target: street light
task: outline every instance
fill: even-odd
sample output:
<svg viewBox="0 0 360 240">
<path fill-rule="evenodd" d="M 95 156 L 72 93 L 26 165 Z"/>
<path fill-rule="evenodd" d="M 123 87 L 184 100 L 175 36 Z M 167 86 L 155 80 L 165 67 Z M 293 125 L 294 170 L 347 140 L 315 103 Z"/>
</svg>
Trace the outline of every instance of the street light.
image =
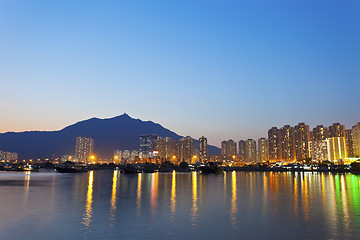
<svg viewBox="0 0 360 240">
<path fill-rule="evenodd" d="M 116 163 L 118 159 L 118 156 L 116 154 L 114 157 L 114 163 Z"/>
<path fill-rule="evenodd" d="M 195 154 L 193 157 L 193 163 L 196 163 L 197 156 Z"/>
<path fill-rule="evenodd" d="M 91 155 L 90 158 L 91 159 L 93 164 L 95 163 L 94 160 L 95 160 L 95 156 L 93 155 Z"/>
</svg>

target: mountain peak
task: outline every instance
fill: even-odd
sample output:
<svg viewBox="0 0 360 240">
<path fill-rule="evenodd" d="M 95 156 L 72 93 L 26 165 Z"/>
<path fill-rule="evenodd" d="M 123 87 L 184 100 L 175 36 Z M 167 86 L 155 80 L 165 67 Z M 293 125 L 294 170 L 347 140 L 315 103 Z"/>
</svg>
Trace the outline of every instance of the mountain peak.
<svg viewBox="0 0 360 240">
<path fill-rule="evenodd" d="M 125 118 L 131 118 L 128 114 L 124 112 L 121 116 L 120 114 L 120 117 L 125 117 L 123 118 L 127 117 Z"/>
<path fill-rule="evenodd" d="M 112 118 L 116 118 L 129 119 L 133 119 L 131 116 L 124 112 L 122 115 L 118 115 L 118 116 Z M 111 117 L 110 119 L 112 119 Z"/>
</svg>

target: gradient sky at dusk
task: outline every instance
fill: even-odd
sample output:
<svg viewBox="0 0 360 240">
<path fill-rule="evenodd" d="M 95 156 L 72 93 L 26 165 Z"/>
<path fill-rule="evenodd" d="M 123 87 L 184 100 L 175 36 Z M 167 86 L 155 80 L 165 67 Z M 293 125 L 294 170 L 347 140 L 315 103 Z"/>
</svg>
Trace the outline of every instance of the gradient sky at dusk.
<svg viewBox="0 0 360 240">
<path fill-rule="evenodd" d="M 36 1 L 0 0 L 0 132 L 31 130 L 57 130 L 78 121 L 93 117 L 107 118 L 126 113 L 135 118 L 154 121 L 179 134 L 198 138 L 203 135 L 207 136 L 210 144 L 219 145 L 221 140 L 232 138 L 236 140 L 266 136 L 269 128 L 273 126 L 294 125 L 300 122 L 308 123 L 311 128 L 318 124 L 330 125 L 334 122 L 340 122 L 349 128 L 360 120 L 360 2 L 355 0 L 251 0 L 246 1 L 208 0 L 174 1 L 164 0 L 80 1 L 66 0 Z"/>
</svg>

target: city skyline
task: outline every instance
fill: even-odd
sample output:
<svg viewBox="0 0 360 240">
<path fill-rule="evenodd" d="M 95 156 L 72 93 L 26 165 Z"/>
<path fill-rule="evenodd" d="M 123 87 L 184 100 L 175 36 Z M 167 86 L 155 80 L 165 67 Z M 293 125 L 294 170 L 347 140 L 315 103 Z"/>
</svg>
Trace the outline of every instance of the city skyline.
<svg viewBox="0 0 360 240">
<path fill-rule="evenodd" d="M 0 3 L 0 75 L 2 91 L 0 98 L 0 110 L 3 114 L 0 123 L 0 132 L 44 130 L 59 130 L 80 120 L 93 117 L 108 118 L 126 112 L 135 118 L 154 121 L 183 136 L 189 135 L 197 139 L 206 135 L 208 144 L 218 146 L 223 139 L 257 139 L 266 136 L 267 130 L 274 126 L 295 125 L 302 121 L 312 128 L 320 124 L 327 126 L 337 122 L 345 125 L 347 129 L 360 120 L 359 104 L 357 98 L 360 88 L 360 24 L 359 3 L 354 1 L 300 1 L 275 1 L 221 1 L 141 2 L 111 1 L 106 3 L 53 1 L 4 1 Z"/>
<path fill-rule="evenodd" d="M 142 163 L 146 162 L 157 163 L 171 162 L 173 164 L 178 164 L 182 161 L 187 163 L 202 164 L 213 161 L 231 165 L 236 164 L 272 163 L 285 161 L 290 162 L 309 162 L 313 161 L 318 162 L 346 163 L 348 164 L 359 159 L 360 121 L 350 129 L 345 130 L 345 126 L 338 123 L 335 123 L 327 128 L 320 124 L 312 130 L 304 123 L 300 123 L 293 127 L 286 125 L 280 129 L 273 127 L 268 130 L 268 137 L 270 140 L 263 138 L 258 139 L 258 148 L 256 145 L 256 140 L 250 139 L 244 140 L 240 140 L 238 147 L 236 142 L 231 139 L 222 141 L 221 144 L 221 156 L 208 155 L 207 150 L 207 138 L 203 136 L 199 139 L 199 145 L 195 149 L 194 139 L 190 137 L 183 137 L 178 140 L 174 140 L 168 137 L 161 137 L 154 134 L 139 135 L 140 145 L 139 150 L 132 150 L 130 155 L 130 150 L 115 150 L 112 160 L 116 163 Z M 76 148 L 78 150 L 78 139 L 82 137 L 77 137 Z M 80 157 L 75 157 L 75 159 L 80 159 Z M 87 158 L 91 155 L 87 154 Z"/>
<path fill-rule="evenodd" d="M 102 159 L 102 156 L 94 153 L 94 138 L 80 136 L 76 136 L 75 154 L 68 152 L 62 152 L 58 155 L 52 153 L 51 160 L 58 161 L 61 157 L 61 161 L 73 160 L 77 162 L 94 164 L 98 161 L 104 161 L 108 163 L 126 163 L 130 162 L 135 163 L 163 163 L 167 161 L 176 164 L 182 162 L 198 164 L 200 163 L 217 162 L 226 163 L 231 165 L 236 164 L 270 163 L 286 161 L 287 162 L 330 162 L 338 164 L 348 164 L 359 160 L 360 136 L 360 121 L 350 129 L 345 129 L 345 126 L 338 123 L 334 123 L 327 128 L 320 124 L 311 130 L 307 124 L 301 123 L 293 127 L 286 125 L 280 129 L 273 127 L 268 130 L 268 139 L 264 138 L 258 138 L 258 146 L 255 139 L 240 140 L 237 148 L 237 142 L 232 139 L 221 141 L 221 156 L 218 152 L 214 155 L 207 152 L 207 138 L 203 136 L 198 140 L 198 146 L 195 147 L 195 140 L 189 136 L 185 137 L 174 135 L 177 139 L 173 139 L 167 136 L 163 137 L 156 134 L 142 134 L 138 135 L 139 145 L 134 149 L 125 149 L 121 144 L 116 146 L 117 149 L 113 151 L 114 155 L 109 159 Z M 19 153 L 0 150 L 0 160 L 4 162 L 14 161 L 17 164 Z M 143 122 L 140 120 L 133 119 L 125 114 L 119 117 L 126 121 L 128 126 L 133 125 L 130 121 Z M 152 122 L 149 124 L 154 124 L 162 129 L 162 126 Z M 98 123 L 99 119 L 91 119 Z M 36 156 L 37 162 L 42 160 Z M 45 160 L 50 160 L 48 155 Z M 100 140 L 101 145 L 105 143 Z M 27 139 L 31 139 L 28 134 Z M 52 141 L 50 137 L 47 141 Z"/>
<path fill-rule="evenodd" d="M 315 131 L 315 135 L 319 127 L 327 129 L 329 132 L 333 126 L 337 124 L 341 124 L 338 126 L 344 126 L 343 130 L 345 135 L 345 130 L 351 130 L 354 126 L 358 124 L 359 121 L 354 121 L 354 123 L 349 126 L 347 126 L 341 122 L 339 123 L 334 122 L 328 125 L 318 124 L 313 126 L 307 123 L 299 122 L 295 124 L 285 124 L 282 126 L 272 126 L 265 130 L 262 135 L 247 138 L 247 137 L 236 136 L 233 138 L 226 137 L 218 142 L 211 141 L 207 140 L 211 146 L 215 146 L 221 149 L 221 143 L 227 139 L 234 141 L 235 145 L 236 145 L 238 141 L 247 140 L 252 139 L 257 141 L 262 138 L 268 139 L 268 131 L 269 131 L 275 128 L 281 134 L 282 129 L 287 128 L 292 128 L 297 125 L 301 123 L 305 124 L 309 126 L 309 131 Z M 204 136 L 203 135 L 207 136 L 210 135 L 205 133 L 199 137 L 196 137 L 190 133 L 188 134 L 182 135 L 171 129 L 164 126 L 160 123 L 154 122 L 156 124 L 159 124 L 165 128 L 181 136 L 186 137 L 188 136 L 194 139 L 198 139 Z M 133 119 L 137 120 L 153 122 L 153 121 L 149 120 L 143 120 L 138 118 L 134 118 L 126 113 L 118 116 L 107 118 L 97 118 L 103 120 L 112 119 L 121 116 L 125 115 Z M 57 130 L 44 130 L 45 132 L 49 131 L 49 132 L 62 130 L 72 125 L 88 120 L 93 119 L 93 118 L 84 120 L 78 121 L 62 128 Z M 14 131 L 0 132 L 1 133 L 14 132 L 16 133 L 25 132 L 40 131 L 38 130 L 29 130 L 27 131 Z M 279 142 L 279 147 L 281 144 Z"/>
</svg>

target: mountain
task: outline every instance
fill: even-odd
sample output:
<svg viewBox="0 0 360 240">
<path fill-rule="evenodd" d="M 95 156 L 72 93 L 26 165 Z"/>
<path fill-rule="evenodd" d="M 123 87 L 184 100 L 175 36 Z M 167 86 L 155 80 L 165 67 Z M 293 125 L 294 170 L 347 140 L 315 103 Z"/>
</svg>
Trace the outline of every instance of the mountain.
<svg viewBox="0 0 360 240">
<path fill-rule="evenodd" d="M 50 157 L 53 155 L 57 156 L 74 154 L 76 138 L 78 136 L 94 137 L 95 153 L 101 157 L 105 158 L 109 158 L 113 156 L 113 152 L 118 149 L 123 150 L 127 149 L 132 150 L 139 149 L 139 136 L 142 134 L 155 134 L 162 137 L 169 137 L 175 140 L 181 139 L 181 136 L 163 127 L 159 124 L 149 121 L 143 121 L 139 119 L 135 119 L 124 113 L 123 115 L 107 119 L 93 118 L 78 122 L 63 129 L 58 131 L 41 131 L 9 132 L 0 134 L 0 149 L 5 151 L 16 152 L 19 154 L 19 159 L 40 158 Z M 208 153 L 211 155 L 220 155 L 220 149 L 214 146 L 208 146 Z M 198 146 L 198 140 L 196 140 L 194 145 Z"/>
</svg>

